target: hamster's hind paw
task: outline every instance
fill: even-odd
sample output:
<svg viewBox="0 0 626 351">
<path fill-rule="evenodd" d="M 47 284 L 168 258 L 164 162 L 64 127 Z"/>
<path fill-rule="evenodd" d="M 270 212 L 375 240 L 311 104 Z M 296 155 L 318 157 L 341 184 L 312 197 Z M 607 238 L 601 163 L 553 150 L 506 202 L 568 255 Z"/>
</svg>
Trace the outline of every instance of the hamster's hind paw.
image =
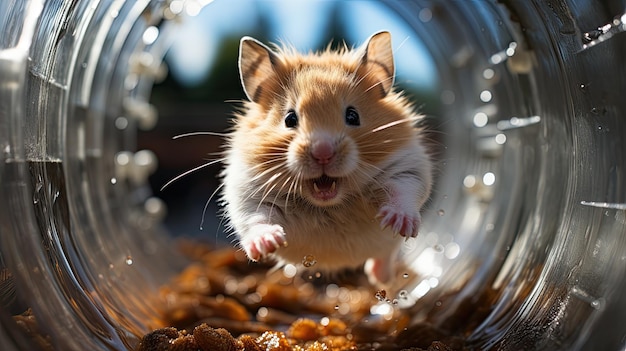
<svg viewBox="0 0 626 351">
<path fill-rule="evenodd" d="M 388 259 L 374 258 L 369 258 L 366 262 L 364 266 L 364 270 L 368 279 L 369 283 L 377 287 L 381 287 L 390 282 L 390 280 L 393 275 L 394 270 Z"/>
<path fill-rule="evenodd" d="M 407 212 L 395 205 L 391 204 L 386 204 L 381 207 L 376 217 L 381 219 L 380 226 L 384 229 L 388 227 L 392 229 L 393 232 L 405 237 L 416 237 L 418 234 L 419 227 L 421 223 L 421 215 L 417 212 Z"/>
<path fill-rule="evenodd" d="M 252 227 L 241 241 L 241 245 L 246 253 L 249 259 L 253 261 L 258 261 L 266 257 L 271 253 L 275 252 L 278 248 L 287 246 L 284 230 L 280 225 L 264 224 L 257 224 Z"/>
</svg>

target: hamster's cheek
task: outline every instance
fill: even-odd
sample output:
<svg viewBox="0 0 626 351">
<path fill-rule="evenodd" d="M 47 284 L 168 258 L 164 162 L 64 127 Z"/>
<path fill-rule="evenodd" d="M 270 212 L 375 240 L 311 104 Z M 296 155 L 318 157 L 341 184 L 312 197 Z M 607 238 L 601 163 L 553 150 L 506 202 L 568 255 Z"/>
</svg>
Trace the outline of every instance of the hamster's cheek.
<svg viewBox="0 0 626 351">
<path fill-rule="evenodd" d="M 335 169 L 333 169 L 334 173 L 333 176 L 343 177 L 352 175 L 356 171 L 358 170 L 359 164 L 359 153 L 358 148 L 356 144 L 352 138 L 347 137 L 343 138 L 338 148 L 337 153 L 336 161 L 334 165 Z"/>
<path fill-rule="evenodd" d="M 308 155 L 308 146 L 306 142 L 297 138 L 292 140 L 287 149 L 286 161 L 287 167 L 290 171 L 292 173 L 300 178 L 307 178 L 318 177 L 322 175 L 322 171 L 321 167 L 316 167 L 316 164 L 311 161 Z"/>
</svg>

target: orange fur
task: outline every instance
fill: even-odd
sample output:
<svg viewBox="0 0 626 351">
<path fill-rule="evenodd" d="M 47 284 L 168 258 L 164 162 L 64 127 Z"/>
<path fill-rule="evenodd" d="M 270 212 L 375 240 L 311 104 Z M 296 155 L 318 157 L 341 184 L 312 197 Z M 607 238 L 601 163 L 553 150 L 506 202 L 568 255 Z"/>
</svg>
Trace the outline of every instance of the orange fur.
<svg viewBox="0 0 626 351">
<path fill-rule="evenodd" d="M 379 216 L 381 226 L 407 236 L 416 236 L 420 219 L 419 210 L 428 197 L 431 181 L 431 164 L 414 123 L 420 118 L 406 97 L 393 89 L 394 67 L 389 33 L 383 32 L 373 36 L 364 47 L 356 49 L 327 50 L 317 53 L 301 54 L 288 47 L 270 49 L 249 37 L 241 40 L 240 69 L 243 86 L 249 99 L 236 116 L 234 129 L 229 138 L 224 176 L 226 212 L 242 246 L 251 259 L 258 259 L 274 252 L 282 260 L 292 262 L 308 254 L 315 254 L 320 267 L 330 269 L 361 264 L 369 257 L 384 261 L 397 251 L 401 242 L 371 223 Z M 357 125 L 346 122 L 347 109 L 354 109 L 360 118 Z M 284 120 L 291 110 L 297 117 L 297 124 L 289 127 Z M 388 267 L 377 262 L 375 276 Z"/>
</svg>

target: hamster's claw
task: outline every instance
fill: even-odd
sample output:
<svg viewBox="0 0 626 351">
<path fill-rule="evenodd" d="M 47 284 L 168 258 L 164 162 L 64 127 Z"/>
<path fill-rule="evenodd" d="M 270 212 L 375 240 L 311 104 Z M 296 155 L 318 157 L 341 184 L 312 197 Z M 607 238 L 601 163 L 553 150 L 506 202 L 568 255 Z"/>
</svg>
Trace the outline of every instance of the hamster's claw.
<svg viewBox="0 0 626 351">
<path fill-rule="evenodd" d="M 286 247 L 287 243 L 283 229 L 280 225 L 264 224 L 258 224 L 250 228 L 249 232 L 241 242 L 241 244 L 249 259 L 253 261 L 258 261 L 266 257 L 281 247 Z"/>
<path fill-rule="evenodd" d="M 410 213 L 402 210 L 396 206 L 389 204 L 382 206 L 376 218 L 382 219 L 380 224 L 382 229 L 391 228 L 393 232 L 405 237 L 417 237 L 420 224 L 421 224 L 421 217 L 419 212 Z"/>
</svg>

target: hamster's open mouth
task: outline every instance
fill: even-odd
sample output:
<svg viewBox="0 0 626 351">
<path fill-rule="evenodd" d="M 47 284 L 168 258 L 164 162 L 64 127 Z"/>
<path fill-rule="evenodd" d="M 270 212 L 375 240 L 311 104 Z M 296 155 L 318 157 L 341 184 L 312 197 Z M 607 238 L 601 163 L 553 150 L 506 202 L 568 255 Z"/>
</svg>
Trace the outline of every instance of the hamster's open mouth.
<svg viewBox="0 0 626 351">
<path fill-rule="evenodd" d="M 338 179 L 330 177 L 323 175 L 323 176 L 315 179 L 311 179 L 312 195 L 316 200 L 327 201 L 331 200 L 337 197 L 338 191 Z"/>
</svg>

